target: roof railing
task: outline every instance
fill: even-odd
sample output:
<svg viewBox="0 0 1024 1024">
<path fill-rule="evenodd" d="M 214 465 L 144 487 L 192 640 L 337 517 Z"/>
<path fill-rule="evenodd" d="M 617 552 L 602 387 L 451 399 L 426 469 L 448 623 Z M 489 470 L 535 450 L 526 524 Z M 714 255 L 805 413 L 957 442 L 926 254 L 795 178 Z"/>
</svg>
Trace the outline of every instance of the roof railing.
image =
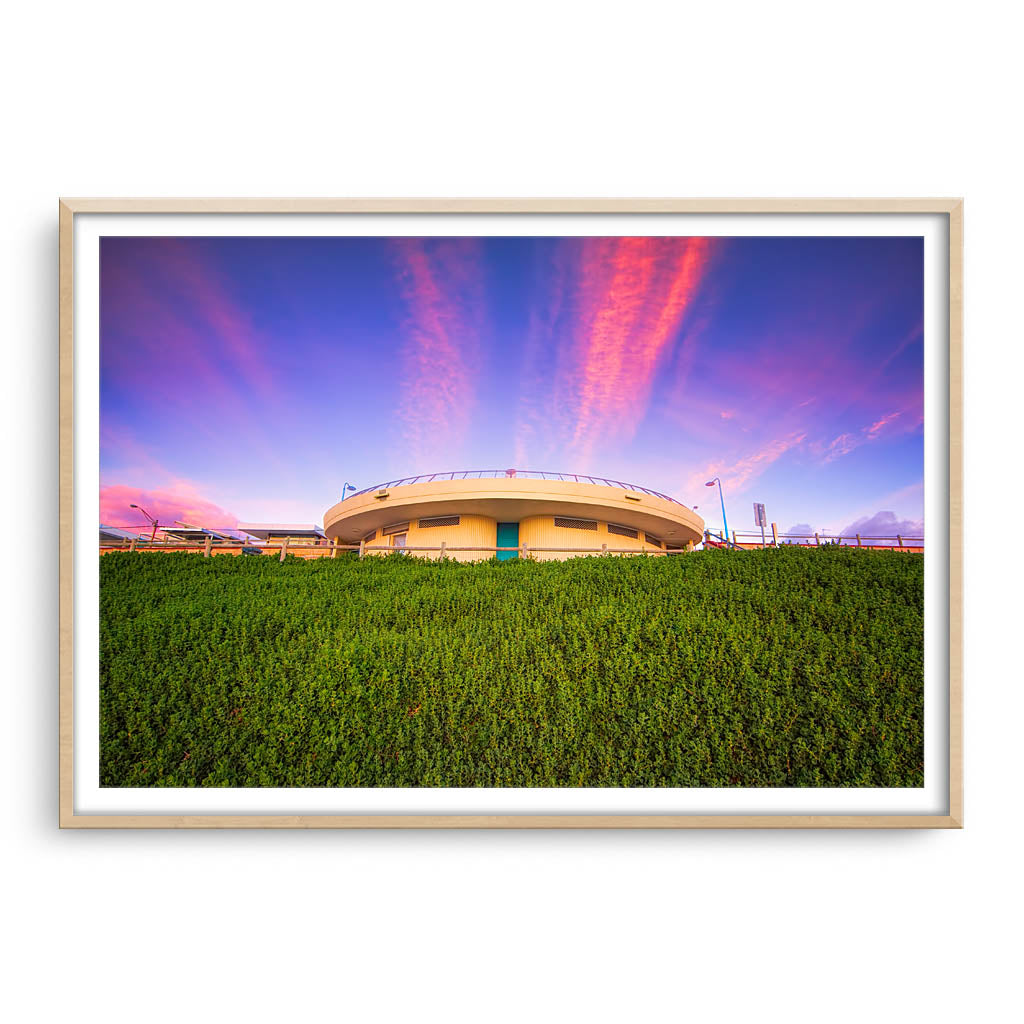
<svg viewBox="0 0 1024 1024">
<path fill-rule="evenodd" d="M 551 480 L 565 482 L 587 483 L 620 488 L 626 490 L 639 492 L 677 504 L 682 504 L 668 495 L 637 484 L 585 474 L 548 471 L 508 469 L 480 469 L 478 470 L 460 470 L 429 473 L 381 482 L 349 494 L 347 500 L 359 495 L 364 495 L 378 490 L 420 483 L 427 483 L 436 481 L 499 478 L 505 477 L 511 479 L 519 478 Z"/>
</svg>

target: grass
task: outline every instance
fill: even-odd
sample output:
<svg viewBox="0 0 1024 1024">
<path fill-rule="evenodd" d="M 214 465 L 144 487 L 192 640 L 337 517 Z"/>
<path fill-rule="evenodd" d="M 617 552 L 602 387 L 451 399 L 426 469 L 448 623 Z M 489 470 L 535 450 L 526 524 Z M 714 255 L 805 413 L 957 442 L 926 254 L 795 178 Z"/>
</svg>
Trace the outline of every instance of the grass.
<svg viewBox="0 0 1024 1024">
<path fill-rule="evenodd" d="M 502 786 L 588 787 L 923 786 L 923 558 L 839 547 L 745 552 L 708 551 L 667 558 L 581 558 L 563 562 L 431 563 L 407 557 L 317 559 L 111 553 L 101 557 L 100 689 L 102 786 Z"/>
</svg>

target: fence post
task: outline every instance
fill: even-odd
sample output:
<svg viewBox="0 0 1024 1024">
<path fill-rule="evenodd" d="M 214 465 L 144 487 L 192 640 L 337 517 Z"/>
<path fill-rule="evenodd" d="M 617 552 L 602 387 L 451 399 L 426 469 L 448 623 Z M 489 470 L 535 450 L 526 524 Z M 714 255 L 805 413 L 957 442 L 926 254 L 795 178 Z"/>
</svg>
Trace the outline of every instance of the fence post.
<svg viewBox="0 0 1024 1024">
<path fill-rule="evenodd" d="M 365 551 L 365 545 L 366 543 L 365 538 L 360 541 L 359 550 L 359 558 L 361 561 L 364 557 Z"/>
<path fill-rule="evenodd" d="M 333 539 L 331 557 L 332 559 L 337 557 L 339 541 L 339 537 L 336 537 Z"/>
<path fill-rule="evenodd" d="M 524 560 L 528 558 L 528 545 L 524 542 L 521 547 L 521 558 Z"/>
<path fill-rule="evenodd" d="M 903 542 L 901 536 L 897 534 L 897 539 L 899 547 L 902 551 L 903 546 Z"/>
<path fill-rule="evenodd" d="M 815 544 L 816 546 L 820 546 L 820 541 L 818 533 L 815 533 Z"/>
<path fill-rule="evenodd" d="M 773 522 L 771 525 L 773 540 L 773 546 L 778 547 L 778 538 L 777 525 Z"/>
<path fill-rule="evenodd" d="M 207 535 L 204 545 L 204 552 L 203 550 L 204 557 L 210 557 L 213 539 L 212 535 Z"/>
<path fill-rule="evenodd" d="M 857 546 L 861 548 L 861 537 L 859 533 L 856 536 Z"/>
<path fill-rule="evenodd" d="M 137 538 L 132 538 L 129 545 L 129 551 L 133 553 L 136 549 L 137 542 Z"/>
<path fill-rule="evenodd" d="M 607 552 L 607 543 L 603 543 L 602 546 L 602 555 L 606 554 Z"/>
<path fill-rule="evenodd" d="M 279 558 L 279 562 L 282 563 L 285 561 L 288 545 L 288 539 L 286 536 L 282 541 L 281 546 L 281 550 Z"/>
<path fill-rule="evenodd" d="M 446 550 L 446 543 L 443 539 L 440 545 L 439 559 L 444 559 Z"/>
</svg>

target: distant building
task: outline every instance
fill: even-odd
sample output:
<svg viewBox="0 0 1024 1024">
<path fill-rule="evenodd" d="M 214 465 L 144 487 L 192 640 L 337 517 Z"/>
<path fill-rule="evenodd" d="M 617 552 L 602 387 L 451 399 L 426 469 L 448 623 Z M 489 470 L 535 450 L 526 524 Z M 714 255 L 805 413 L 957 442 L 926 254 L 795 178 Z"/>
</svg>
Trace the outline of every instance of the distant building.
<svg viewBox="0 0 1024 1024">
<path fill-rule="evenodd" d="M 323 528 L 313 525 L 277 524 L 239 523 L 237 527 L 238 531 L 267 543 L 279 544 L 286 540 L 290 543 L 301 544 L 326 544 L 327 540 Z"/>
<path fill-rule="evenodd" d="M 582 554 L 606 551 L 656 555 L 689 549 L 703 538 L 704 522 L 695 512 L 666 495 L 632 483 L 580 474 L 511 470 L 468 470 L 423 475 L 385 482 L 352 494 L 325 512 L 323 529 L 327 539 L 348 545 L 363 544 L 370 554 L 420 548 L 438 548 L 444 543 L 446 556 L 467 562 L 494 557 L 494 548 L 509 548 L 496 554 L 499 559 L 515 558 L 525 545 L 531 558 L 560 560 Z M 412 551 L 422 557 L 439 557 L 439 551 Z"/>
<path fill-rule="evenodd" d="M 122 528 L 107 526 L 100 524 L 99 529 L 99 544 L 107 546 L 118 544 L 128 545 L 132 540 L 137 539 L 139 535 L 138 531 L 131 531 Z"/>
</svg>

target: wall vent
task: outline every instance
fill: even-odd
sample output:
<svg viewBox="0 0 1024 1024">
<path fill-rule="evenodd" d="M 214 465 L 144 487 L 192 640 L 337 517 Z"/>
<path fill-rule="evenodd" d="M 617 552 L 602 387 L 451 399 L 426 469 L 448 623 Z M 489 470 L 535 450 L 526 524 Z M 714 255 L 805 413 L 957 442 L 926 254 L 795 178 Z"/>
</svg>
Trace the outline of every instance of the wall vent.
<svg viewBox="0 0 1024 1024">
<path fill-rule="evenodd" d="M 656 537 L 653 536 L 649 533 L 645 532 L 646 542 L 654 546 L 661 548 L 664 546 L 662 541 Z"/>
<path fill-rule="evenodd" d="M 456 515 L 455 516 L 435 517 L 423 519 L 419 520 L 418 524 L 420 528 L 449 527 L 460 525 L 460 516 Z"/>
<path fill-rule="evenodd" d="M 411 523 L 407 522 L 394 524 L 383 529 L 382 536 L 386 536 L 394 534 L 407 532 Z"/>
<path fill-rule="evenodd" d="M 597 521 L 572 518 L 558 517 L 554 517 L 554 523 L 555 527 L 589 531 L 597 531 Z"/>
<path fill-rule="evenodd" d="M 638 530 L 619 525 L 609 523 L 607 527 L 609 534 L 613 534 L 628 537 L 634 539 L 638 539 Z"/>
<path fill-rule="evenodd" d="M 369 534 L 362 538 L 363 543 L 368 543 L 376 539 L 377 533 L 376 529 L 375 529 L 369 533 Z"/>
</svg>

